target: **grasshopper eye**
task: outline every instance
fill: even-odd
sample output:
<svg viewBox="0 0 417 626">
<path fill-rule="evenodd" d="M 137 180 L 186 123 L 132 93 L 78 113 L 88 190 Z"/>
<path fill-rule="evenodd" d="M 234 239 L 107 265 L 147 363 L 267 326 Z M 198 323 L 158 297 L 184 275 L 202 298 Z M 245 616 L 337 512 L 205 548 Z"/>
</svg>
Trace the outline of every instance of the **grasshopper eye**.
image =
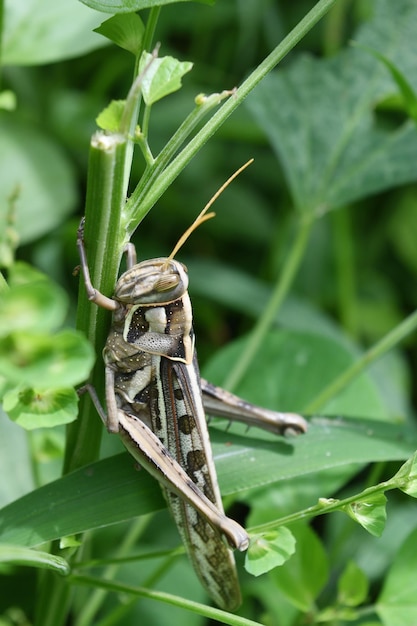
<svg viewBox="0 0 417 626">
<path fill-rule="evenodd" d="M 175 288 L 180 284 L 180 277 L 177 275 L 168 274 L 166 275 L 161 275 L 155 284 L 154 289 L 159 292 L 165 292 Z"/>
</svg>

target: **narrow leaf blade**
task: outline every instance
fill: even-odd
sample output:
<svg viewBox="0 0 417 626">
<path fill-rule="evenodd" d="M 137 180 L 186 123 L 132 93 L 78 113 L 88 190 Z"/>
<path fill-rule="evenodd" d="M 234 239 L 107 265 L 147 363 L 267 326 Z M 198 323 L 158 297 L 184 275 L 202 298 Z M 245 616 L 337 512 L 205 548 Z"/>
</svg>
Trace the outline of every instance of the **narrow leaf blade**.
<svg viewBox="0 0 417 626">
<path fill-rule="evenodd" d="M 10 544 L 0 544 L 0 563 L 5 563 L 15 565 L 21 565 L 45 569 L 50 569 L 62 574 L 69 574 L 70 568 L 66 560 L 62 558 L 48 553 Z"/>
</svg>

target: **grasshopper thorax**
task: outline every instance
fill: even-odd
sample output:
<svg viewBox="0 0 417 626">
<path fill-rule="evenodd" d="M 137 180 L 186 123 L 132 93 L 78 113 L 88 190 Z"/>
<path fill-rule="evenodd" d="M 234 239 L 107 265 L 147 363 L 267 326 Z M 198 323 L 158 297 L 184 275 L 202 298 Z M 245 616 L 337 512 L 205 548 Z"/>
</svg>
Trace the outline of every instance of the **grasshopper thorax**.
<svg viewBox="0 0 417 626">
<path fill-rule="evenodd" d="M 185 266 L 176 260 L 164 258 L 157 258 L 144 261 L 135 265 L 122 274 L 116 285 L 114 297 L 117 301 L 127 304 L 149 305 L 167 303 L 182 297 L 188 288 L 188 275 Z"/>
</svg>

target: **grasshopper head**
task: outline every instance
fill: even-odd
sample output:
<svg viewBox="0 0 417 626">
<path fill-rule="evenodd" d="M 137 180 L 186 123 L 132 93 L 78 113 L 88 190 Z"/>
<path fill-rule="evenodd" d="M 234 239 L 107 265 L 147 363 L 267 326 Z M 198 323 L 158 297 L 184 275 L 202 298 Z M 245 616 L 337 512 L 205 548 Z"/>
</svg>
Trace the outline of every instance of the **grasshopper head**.
<svg viewBox="0 0 417 626">
<path fill-rule="evenodd" d="M 124 273 L 119 279 L 116 285 L 114 296 L 115 299 L 126 304 L 148 304 L 167 303 L 179 298 L 187 291 L 188 285 L 188 276 L 185 266 L 176 260 L 164 258 L 157 258 L 144 261 L 135 265 Z"/>
</svg>

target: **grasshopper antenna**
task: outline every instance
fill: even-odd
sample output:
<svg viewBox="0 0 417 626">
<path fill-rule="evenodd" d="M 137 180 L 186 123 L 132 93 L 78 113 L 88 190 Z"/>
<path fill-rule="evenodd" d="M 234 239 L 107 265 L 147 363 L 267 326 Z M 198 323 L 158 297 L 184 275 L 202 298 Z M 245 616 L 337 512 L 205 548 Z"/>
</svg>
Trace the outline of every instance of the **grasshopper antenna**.
<svg viewBox="0 0 417 626">
<path fill-rule="evenodd" d="M 255 160 L 252 158 L 243 165 L 229 177 L 225 183 L 220 187 L 203 209 L 194 221 L 180 238 L 166 261 L 166 265 L 171 261 L 192 233 L 204 222 L 214 217 L 216 213 L 212 212 L 208 213 L 207 212 L 220 195 L 235 178 Z"/>
</svg>

